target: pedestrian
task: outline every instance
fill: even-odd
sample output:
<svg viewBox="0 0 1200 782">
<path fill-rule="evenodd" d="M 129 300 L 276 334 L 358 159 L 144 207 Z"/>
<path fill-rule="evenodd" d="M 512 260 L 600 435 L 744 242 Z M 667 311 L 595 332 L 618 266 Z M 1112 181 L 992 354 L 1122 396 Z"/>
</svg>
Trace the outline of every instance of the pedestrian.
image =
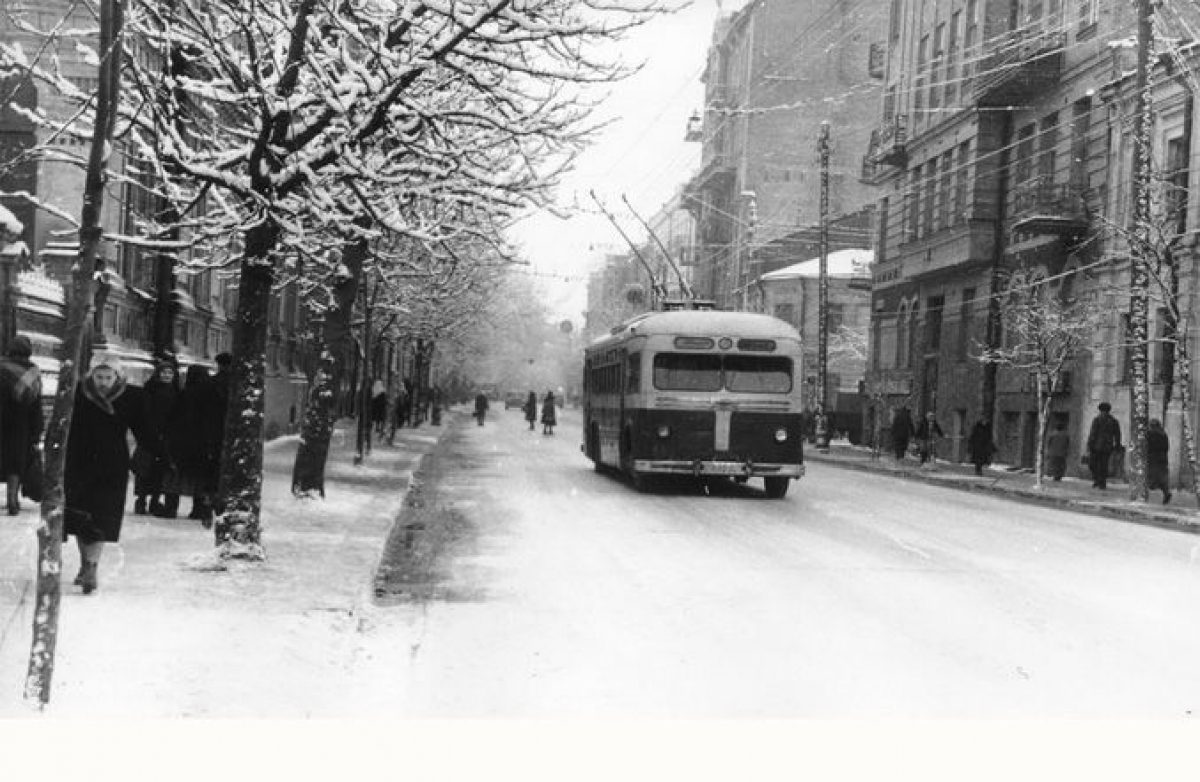
<svg viewBox="0 0 1200 782">
<path fill-rule="evenodd" d="M 1098 406 L 1098 412 L 1091 424 L 1086 445 L 1089 457 L 1089 466 L 1093 481 L 1092 486 L 1102 490 L 1106 489 L 1111 459 L 1114 451 L 1121 449 L 1121 432 L 1119 423 L 1111 414 L 1111 404 L 1102 401 Z"/>
<path fill-rule="evenodd" d="M 531 390 L 528 394 L 527 398 L 523 406 L 523 410 L 525 419 L 528 423 L 528 427 L 530 431 L 534 430 L 537 418 L 538 406 L 537 400 L 535 392 Z"/>
<path fill-rule="evenodd" d="M 98 566 L 105 542 L 119 542 L 127 493 L 130 458 L 127 439 L 131 432 L 140 446 L 144 433 L 145 407 L 142 390 L 127 384 L 122 364 L 115 355 L 97 354 L 87 375 L 77 388 L 67 443 L 63 484 L 65 495 L 63 540 L 74 534 L 80 553 L 80 570 L 73 582 L 82 587 L 84 594 L 91 594 L 98 586 Z"/>
<path fill-rule="evenodd" d="M 936 463 L 936 446 L 937 438 L 943 437 L 943 432 L 936 420 L 934 412 L 928 411 L 917 428 L 916 436 L 918 441 L 918 449 L 920 465 L 924 465 L 928 462 Z"/>
<path fill-rule="evenodd" d="M 221 444 L 219 438 L 221 428 L 218 424 L 216 413 L 220 405 L 213 381 L 204 365 L 194 364 L 187 368 L 185 383 L 172 412 L 167 432 L 167 446 L 170 459 L 175 468 L 172 485 L 178 492 L 192 497 L 192 508 L 187 518 L 204 522 L 211 520 L 212 499 L 217 489 Z"/>
<path fill-rule="evenodd" d="M 410 389 L 410 381 L 404 381 L 399 389 L 394 416 L 395 420 L 395 428 L 398 429 L 410 424 L 412 401 L 412 395 Z"/>
<path fill-rule="evenodd" d="M 543 435 L 554 435 L 553 429 L 556 424 L 556 401 L 552 391 L 548 391 L 543 400 L 541 415 L 541 421 L 543 425 Z"/>
<path fill-rule="evenodd" d="M 22 479 L 30 468 L 38 463 L 36 450 L 40 441 L 44 425 L 41 395 L 42 387 L 39 369 L 31 362 L 32 344 L 29 338 L 19 334 L 10 342 L 6 357 L 0 361 L 0 466 L 6 482 L 8 515 L 17 515 L 20 510 L 19 498 Z"/>
<path fill-rule="evenodd" d="M 983 467 L 991 463 L 996 449 L 992 435 L 990 423 L 984 418 L 980 417 L 973 427 L 969 435 L 967 445 L 969 458 L 975 469 L 975 475 L 979 476 L 983 475 Z"/>
<path fill-rule="evenodd" d="M 1160 420 L 1156 419 L 1150 419 L 1146 436 L 1147 450 L 1147 487 L 1150 491 L 1161 489 L 1163 493 L 1162 503 L 1166 504 L 1170 502 L 1172 495 L 1169 486 L 1169 439 Z"/>
<path fill-rule="evenodd" d="M 1060 481 L 1065 474 L 1069 447 L 1069 435 L 1066 429 L 1065 423 L 1060 420 L 1055 422 L 1053 431 L 1047 437 L 1046 449 L 1047 467 L 1048 475 L 1056 482 Z"/>
<path fill-rule="evenodd" d="M 481 391 L 476 396 L 474 400 L 474 416 L 477 420 L 477 425 L 483 426 L 487 411 L 489 406 L 489 402 L 486 394 Z"/>
<path fill-rule="evenodd" d="M 387 419 L 387 407 L 388 401 L 386 387 L 382 380 L 376 379 L 373 384 L 370 405 L 371 418 L 376 436 L 382 437 Z"/>
<path fill-rule="evenodd" d="M 168 490 L 169 473 L 174 469 L 167 446 L 167 435 L 169 420 L 180 393 L 177 365 L 171 357 L 160 357 L 155 360 L 153 374 L 143 387 L 142 399 L 145 406 L 143 417 L 147 433 L 135 457 L 135 499 L 134 512 L 140 515 L 149 514 L 165 518 L 175 518 L 179 502 L 179 494 Z"/>
<path fill-rule="evenodd" d="M 908 449 L 909 442 L 913 432 L 913 425 L 909 409 L 905 405 L 894 410 L 891 431 L 893 451 L 897 460 L 903 460 Z"/>
</svg>

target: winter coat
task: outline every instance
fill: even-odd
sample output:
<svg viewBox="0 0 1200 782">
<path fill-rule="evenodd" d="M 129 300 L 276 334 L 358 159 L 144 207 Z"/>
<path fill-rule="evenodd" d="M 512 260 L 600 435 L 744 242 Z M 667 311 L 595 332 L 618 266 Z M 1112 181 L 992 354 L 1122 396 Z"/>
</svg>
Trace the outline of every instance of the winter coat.
<svg viewBox="0 0 1200 782">
<path fill-rule="evenodd" d="M 119 540 L 126 498 L 130 458 L 126 435 L 132 432 L 140 445 L 145 433 L 144 426 L 145 406 L 142 389 L 126 385 L 122 378 L 106 397 L 101 396 L 89 376 L 76 390 L 73 415 L 68 435 L 64 476 L 65 506 L 64 538 L 73 534 L 85 542 L 105 541 L 114 542 Z"/>
<path fill-rule="evenodd" d="M 1168 466 L 1169 438 L 1165 431 L 1160 428 L 1152 428 L 1147 431 L 1146 439 L 1147 447 L 1147 464 L 1149 468 L 1159 468 L 1166 470 Z"/>
<path fill-rule="evenodd" d="M 541 416 L 541 422 L 545 425 L 552 426 L 556 425 L 556 403 L 553 394 L 548 393 L 543 401 Z"/>
<path fill-rule="evenodd" d="M 170 457 L 167 446 L 169 421 L 181 392 L 176 374 L 170 382 L 160 379 L 157 374 L 144 384 L 141 390 L 144 408 L 142 418 L 145 425 L 146 436 L 139 441 L 139 448 L 144 448 L 147 453 L 138 455 L 135 482 L 135 493 L 139 495 L 154 495 L 164 491 L 163 484 L 170 467 Z"/>
<path fill-rule="evenodd" d="M 371 411 L 371 420 L 376 424 L 381 426 L 387 421 L 387 411 L 388 399 L 386 392 L 375 394 L 372 398 L 370 403 Z"/>
<path fill-rule="evenodd" d="M 489 401 L 485 394 L 480 393 L 475 398 L 474 403 L 475 415 L 478 415 L 487 411 L 489 407 Z"/>
<path fill-rule="evenodd" d="M 23 475 L 29 463 L 29 458 L 35 446 L 40 440 L 44 426 L 41 393 L 42 388 L 40 374 L 36 366 L 27 359 L 9 356 L 0 361 L 0 475 Z"/>
<path fill-rule="evenodd" d="M 1121 444 L 1121 432 L 1119 423 L 1110 413 L 1101 412 L 1092 421 L 1087 442 L 1087 448 L 1089 452 L 1102 453 L 1110 453 Z"/>
<path fill-rule="evenodd" d="M 1047 458 L 1066 458 L 1069 448 L 1069 433 L 1064 429 L 1051 432 L 1047 439 L 1046 454 Z"/>
<path fill-rule="evenodd" d="M 222 443 L 220 439 L 221 427 L 217 412 L 221 405 L 217 392 L 204 366 L 194 365 L 187 370 L 186 384 L 178 396 L 167 427 L 167 447 L 170 458 L 180 475 L 180 484 L 189 487 L 195 492 L 210 492 L 215 490 Z"/>
<path fill-rule="evenodd" d="M 536 395 L 531 392 L 523 406 L 525 420 L 531 423 L 535 422 L 537 418 L 538 405 Z"/>
<path fill-rule="evenodd" d="M 995 451 L 995 445 L 993 440 L 990 426 L 983 422 L 976 422 L 969 436 L 967 444 L 969 459 L 973 464 L 990 464 Z"/>
</svg>

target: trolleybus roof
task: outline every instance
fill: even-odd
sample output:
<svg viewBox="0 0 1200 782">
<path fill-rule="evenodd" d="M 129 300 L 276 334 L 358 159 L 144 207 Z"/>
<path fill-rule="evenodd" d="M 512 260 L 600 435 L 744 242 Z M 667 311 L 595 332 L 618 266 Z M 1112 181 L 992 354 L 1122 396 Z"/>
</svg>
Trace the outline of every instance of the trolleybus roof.
<svg viewBox="0 0 1200 782">
<path fill-rule="evenodd" d="M 593 347 L 616 337 L 685 334 L 755 338 L 789 339 L 800 340 L 800 334 L 793 326 L 782 320 L 765 314 L 735 311 L 704 311 L 683 310 L 663 312 L 648 312 L 631 319 L 612 329 L 610 335 L 594 340 Z"/>
</svg>

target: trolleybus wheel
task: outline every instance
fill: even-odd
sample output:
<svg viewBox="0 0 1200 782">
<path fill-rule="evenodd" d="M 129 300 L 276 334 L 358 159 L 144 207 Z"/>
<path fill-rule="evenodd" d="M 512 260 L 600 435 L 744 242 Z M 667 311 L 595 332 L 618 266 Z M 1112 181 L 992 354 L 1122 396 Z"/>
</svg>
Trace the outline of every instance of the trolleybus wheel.
<svg viewBox="0 0 1200 782">
<path fill-rule="evenodd" d="M 764 477 L 764 486 L 767 497 L 774 499 L 780 499 L 784 497 L 788 491 L 790 480 L 785 477 Z"/>
</svg>

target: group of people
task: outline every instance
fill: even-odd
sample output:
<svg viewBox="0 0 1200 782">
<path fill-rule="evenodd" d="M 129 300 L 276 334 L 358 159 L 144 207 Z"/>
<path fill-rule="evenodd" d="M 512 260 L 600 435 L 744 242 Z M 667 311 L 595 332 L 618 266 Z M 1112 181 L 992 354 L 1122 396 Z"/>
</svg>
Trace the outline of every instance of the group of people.
<svg viewBox="0 0 1200 782">
<path fill-rule="evenodd" d="M 543 426 L 542 435 L 554 435 L 553 430 L 557 423 L 557 401 L 552 391 L 548 391 L 542 402 L 540 420 Z M 534 430 L 538 417 L 538 401 L 534 391 L 529 391 L 527 399 L 522 406 L 522 410 L 530 431 Z M 489 401 L 486 393 L 480 392 L 476 395 L 474 402 L 474 416 L 479 426 L 483 425 L 489 405 Z"/>
<path fill-rule="evenodd" d="M 118 542 L 123 521 L 129 471 L 135 474 L 135 513 L 175 518 L 181 494 L 193 497 L 190 517 L 211 526 L 228 398 L 232 358 L 227 352 L 216 357 L 217 373 L 212 376 L 203 365 L 189 366 L 184 384 L 180 385 L 178 365 L 171 356 L 156 359 L 152 376 L 141 388 L 129 383 L 121 360 L 111 353 L 94 354 L 90 368 L 77 388 L 67 445 L 64 479 L 64 539 L 74 534 L 79 549 L 81 566 L 74 583 L 87 595 L 97 588 L 97 570 L 105 542 Z M 131 433 L 136 444 L 132 457 L 127 442 Z"/>
<path fill-rule="evenodd" d="M 1107 489 L 1107 480 L 1117 470 L 1124 457 L 1120 424 L 1111 414 L 1111 404 L 1102 401 L 1089 429 L 1084 458 L 1092 478 L 1092 488 Z M 927 413 L 919 426 L 914 426 L 907 406 L 893 411 L 892 442 L 896 459 L 903 459 L 912 439 L 916 439 L 921 464 L 925 464 L 935 453 L 936 439 L 943 434 L 932 412 Z M 1150 491 L 1161 490 L 1163 504 L 1169 503 L 1172 496 L 1169 484 L 1169 438 L 1160 419 L 1150 419 L 1147 432 L 1147 486 Z M 1066 472 L 1070 442 L 1065 423 L 1058 419 L 1046 439 L 1047 475 L 1054 481 L 1061 481 Z M 967 441 L 967 453 L 977 475 L 982 475 L 983 467 L 990 464 L 997 448 L 994 442 L 990 423 L 981 417 L 973 426 Z"/>
<path fill-rule="evenodd" d="M 911 443 L 915 443 L 920 464 L 925 465 L 935 458 L 937 440 L 943 436 L 943 432 L 933 412 L 929 412 L 915 425 L 909 410 L 905 405 L 894 411 L 891 429 L 893 451 L 897 460 L 902 460 L 909 449 Z"/>
</svg>

